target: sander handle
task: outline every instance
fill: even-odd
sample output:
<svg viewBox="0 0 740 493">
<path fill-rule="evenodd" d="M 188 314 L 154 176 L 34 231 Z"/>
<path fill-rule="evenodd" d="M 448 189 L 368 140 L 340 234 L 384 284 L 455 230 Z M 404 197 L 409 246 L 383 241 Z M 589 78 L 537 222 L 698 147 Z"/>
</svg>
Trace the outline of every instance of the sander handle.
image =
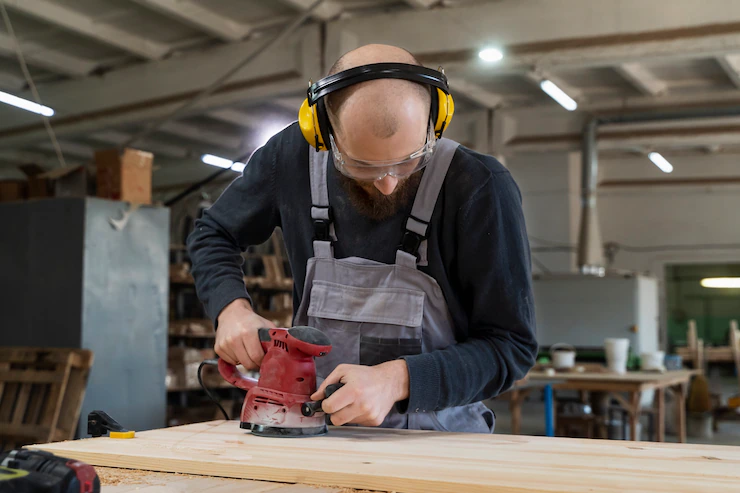
<svg viewBox="0 0 740 493">
<path fill-rule="evenodd" d="M 245 376 L 235 366 L 219 358 L 218 365 L 219 372 L 226 381 L 239 388 L 248 391 L 257 386 L 259 380 Z M 264 328 L 260 328 L 258 331 L 258 336 L 263 349 L 266 354 L 271 344 L 270 329 Z"/>
</svg>

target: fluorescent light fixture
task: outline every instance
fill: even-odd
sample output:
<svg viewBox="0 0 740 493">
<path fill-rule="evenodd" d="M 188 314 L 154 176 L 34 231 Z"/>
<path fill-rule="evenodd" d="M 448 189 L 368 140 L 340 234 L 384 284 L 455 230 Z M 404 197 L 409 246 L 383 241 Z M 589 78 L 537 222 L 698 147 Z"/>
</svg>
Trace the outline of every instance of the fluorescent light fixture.
<svg viewBox="0 0 740 493">
<path fill-rule="evenodd" d="M 703 287 L 710 288 L 740 288 L 740 277 L 720 277 L 716 278 L 706 278 L 701 280 L 700 282 Z"/>
<path fill-rule="evenodd" d="M 495 62 L 499 61 L 503 59 L 503 53 L 499 49 L 493 48 L 487 48 L 480 51 L 478 55 L 481 60 L 488 62 Z"/>
<path fill-rule="evenodd" d="M 246 168 L 246 164 L 241 162 L 234 162 L 228 159 L 213 155 L 209 154 L 202 155 L 202 161 L 207 164 L 226 169 L 230 168 L 232 170 L 238 172 L 242 172 Z"/>
<path fill-rule="evenodd" d="M 222 168 L 231 168 L 233 164 L 231 160 L 217 156 L 209 154 L 202 155 L 202 160 L 204 163 Z"/>
<path fill-rule="evenodd" d="M 13 95 L 0 91 L 0 102 L 2 102 L 30 112 L 49 117 L 53 116 L 55 112 L 53 109 Z"/>
<path fill-rule="evenodd" d="M 555 84 L 549 80 L 543 80 L 540 84 L 541 89 L 568 111 L 574 111 L 577 107 L 577 103 Z"/>
<path fill-rule="evenodd" d="M 673 167 L 660 153 L 656 152 L 650 152 L 648 155 L 649 159 L 662 171 L 666 173 L 670 173 L 673 171 Z"/>
</svg>

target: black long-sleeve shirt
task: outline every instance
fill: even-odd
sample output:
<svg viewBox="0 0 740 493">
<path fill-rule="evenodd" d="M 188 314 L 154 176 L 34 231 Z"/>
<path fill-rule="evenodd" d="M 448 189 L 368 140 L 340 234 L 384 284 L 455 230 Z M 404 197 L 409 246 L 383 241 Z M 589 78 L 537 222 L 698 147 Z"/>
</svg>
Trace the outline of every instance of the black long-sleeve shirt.
<svg viewBox="0 0 740 493">
<path fill-rule="evenodd" d="M 430 222 L 427 252 L 428 264 L 419 269 L 435 278 L 442 290 L 455 324 L 456 344 L 441 350 L 406 357 L 410 379 L 410 397 L 404 408 L 434 410 L 471 403 L 495 396 L 509 387 L 533 366 L 537 350 L 529 248 L 519 189 L 506 168 L 493 158 L 460 146 L 456 151 Z M 294 308 L 303 296 L 307 260 L 313 255 L 312 240 L 314 233 L 310 213 L 311 205 L 307 143 L 294 122 L 252 155 L 244 172 L 230 184 L 220 197 L 197 222 L 187 241 L 198 295 L 208 314 L 215 322 L 222 309 L 236 298 L 249 298 L 243 279 L 240 252 L 250 246 L 266 241 L 278 225 L 282 229 L 294 279 Z M 337 258 L 356 256 L 392 264 L 412 203 L 384 221 L 372 221 L 354 209 L 337 177 L 338 171 L 330 164 L 328 171 L 329 200 L 333 210 L 337 241 L 334 251 Z"/>
</svg>

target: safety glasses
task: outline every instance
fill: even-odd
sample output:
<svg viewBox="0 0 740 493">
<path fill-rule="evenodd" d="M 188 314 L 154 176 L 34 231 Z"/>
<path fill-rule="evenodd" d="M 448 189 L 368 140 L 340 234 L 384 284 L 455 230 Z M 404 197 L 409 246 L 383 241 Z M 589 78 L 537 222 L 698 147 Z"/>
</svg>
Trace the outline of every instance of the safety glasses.
<svg viewBox="0 0 740 493">
<path fill-rule="evenodd" d="M 430 123 L 425 144 L 419 149 L 403 159 L 390 161 L 366 161 L 358 160 L 342 154 L 338 149 L 332 133 L 329 134 L 331 148 L 336 169 L 346 176 L 361 181 L 375 181 L 380 180 L 387 176 L 402 178 L 407 177 L 425 167 L 428 163 L 436 146 L 436 140 L 433 127 Z"/>
</svg>

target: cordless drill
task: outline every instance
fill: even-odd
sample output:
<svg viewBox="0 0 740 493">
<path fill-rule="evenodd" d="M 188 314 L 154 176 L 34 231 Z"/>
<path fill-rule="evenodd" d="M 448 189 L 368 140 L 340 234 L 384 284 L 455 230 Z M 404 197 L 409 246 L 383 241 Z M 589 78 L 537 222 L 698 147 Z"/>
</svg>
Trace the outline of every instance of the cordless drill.
<svg viewBox="0 0 740 493">
<path fill-rule="evenodd" d="M 100 483 L 94 468 L 89 464 L 57 456 L 48 452 L 33 450 L 22 449 L 0 454 L 0 493 L 100 493 Z"/>
</svg>

